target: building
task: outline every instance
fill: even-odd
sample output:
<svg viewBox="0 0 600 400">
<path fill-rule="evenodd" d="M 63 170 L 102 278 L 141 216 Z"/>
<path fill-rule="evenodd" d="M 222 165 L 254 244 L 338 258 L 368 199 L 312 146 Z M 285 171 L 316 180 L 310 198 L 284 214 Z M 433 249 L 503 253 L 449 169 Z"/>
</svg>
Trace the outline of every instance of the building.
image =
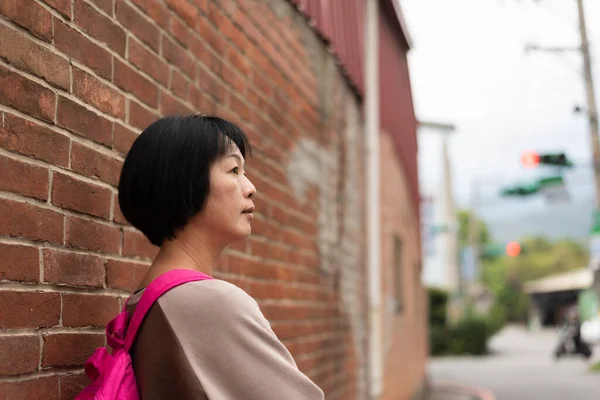
<svg viewBox="0 0 600 400">
<path fill-rule="evenodd" d="M 379 1 L 381 124 L 381 300 L 383 357 L 380 390 L 373 385 L 373 367 L 369 362 L 369 313 L 367 297 L 365 182 L 365 148 L 363 124 L 363 0 L 336 3 L 316 0 L 223 1 L 175 0 L 9 0 L 0 2 L 0 284 L 0 393 L 9 398 L 73 398 L 87 381 L 80 366 L 96 347 L 104 345 L 103 325 L 115 315 L 158 251 L 138 232 L 127 225 L 118 208 L 116 187 L 124 155 L 141 130 L 160 115 L 196 112 L 216 113 L 238 122 L 248 134 L 255 150 L 247 170 L 258 190 L 253 237 L 229 250 L 215 276 L 235 283 L 256 298 L 277 335 L 291 351 L 301 369 L 325 391 L 327 399 L 409 398 L 420 390 L 425 379 L 427 302 L 420 281 L 420 239 L 416 149 L 416 127 L 406 57 L 410 42 L 396 0 Z"/>
<path fill-rule="evenodd" d="M 588 267 L 578 270 L 557 274 L 524 283 L 524 290 L 529 296 L 531 300 L 530 311 L 530 322 L 535 327 L 561 325 L 564 321 L 565 315 L 569 308 L 577 305 L 583 321 L 597 314 L 597 301 L 592 290 L 593 282 L 593 272 Z M 590 308 L 595 310 L 589 313 Z"/>
</svg>

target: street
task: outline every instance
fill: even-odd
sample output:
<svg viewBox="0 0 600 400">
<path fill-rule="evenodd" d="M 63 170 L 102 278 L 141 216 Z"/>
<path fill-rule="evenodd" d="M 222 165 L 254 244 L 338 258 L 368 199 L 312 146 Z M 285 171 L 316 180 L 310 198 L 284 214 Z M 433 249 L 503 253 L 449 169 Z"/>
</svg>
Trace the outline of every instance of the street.
<svg viewBox="0 0 600 400">
<path fill-rule="evenodd" d="M 492 355 L 485 357 L 446 357 L 433 359 L 429 364 L 430 379 L 436 384 L 450 383 L 487 388 L 493 392 L 497 400 L 565 400 L 595 400 L 600 398 L 600 374 L 588 373 L 588 362 L 581 358 L 564 358 L 555 362 L 551 356 L 557 336 L 556 331 L 552 330 L 531 333 L 522 328 L 510 326 L 494 338 L 491 343 Z M 591 362 L 599 359 L 600 350 L 597 346 Z"/>
</svg>

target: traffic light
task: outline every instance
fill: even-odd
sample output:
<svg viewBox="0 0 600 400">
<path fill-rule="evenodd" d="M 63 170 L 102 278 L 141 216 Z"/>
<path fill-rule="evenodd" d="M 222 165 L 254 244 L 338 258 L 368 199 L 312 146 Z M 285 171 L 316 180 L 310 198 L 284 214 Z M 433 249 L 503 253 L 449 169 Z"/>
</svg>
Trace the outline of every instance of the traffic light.
<svg viewBox="0 0 600 400">
<path fill-rule="evenodd" d="M 569 168 L 573 167 L 573 163 L 569 160 L 565 153 L 555 153 L 553 154 L 546 154 L 540 155 L 540 164 L 552 166 L 566 167 Z"/>
<path fill-rule="evenodd" d="M 506 254 L 510 257 L 515 257 L 519 255 L 521 251 L 521 247 L 519 243 L 515 241 L 510 241 L 506 246 Z"/>
<path fill-rule="evenodd" d="M 534 151 L 525 151 L 521 157 L 521 161 L 522 165 L 526 168 L 534 168 L 540 165 L 569 168 L 573 167 L 573 164 L 568 158 L 564 152 L 558 153 L 554 153 L 540 154 Z"/>
<path fill-rule="evenodd" d="M 538 166 L 540 161 L 540 157 L 538 153 L 534 151 L 527 151 L 523 153 L 521 157 L 521 161 L 522 165 L 526 168 L 534 168 Z"/>
</svg>

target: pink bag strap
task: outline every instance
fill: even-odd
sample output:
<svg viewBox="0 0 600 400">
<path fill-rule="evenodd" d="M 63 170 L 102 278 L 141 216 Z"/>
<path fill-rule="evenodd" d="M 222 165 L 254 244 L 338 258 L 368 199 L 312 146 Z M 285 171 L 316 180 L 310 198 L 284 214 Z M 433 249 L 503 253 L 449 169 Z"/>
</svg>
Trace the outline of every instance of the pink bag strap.
<svg viewBox="0 0 600 400">
<path fill-rule="evenodd" d="M 161 275 L 153 281 L 146 287 L 139 302 L 136 307 L 126 331 L 125 338 L 124 350 L 128 352 L 135 339 L 140 326 L 153 304 L 166 292 L 175 287 L 188 282 L 214 279 L 203 273 L 197 271 L 186 269 L 176 269 L 167 272 Z"/>
</svg>

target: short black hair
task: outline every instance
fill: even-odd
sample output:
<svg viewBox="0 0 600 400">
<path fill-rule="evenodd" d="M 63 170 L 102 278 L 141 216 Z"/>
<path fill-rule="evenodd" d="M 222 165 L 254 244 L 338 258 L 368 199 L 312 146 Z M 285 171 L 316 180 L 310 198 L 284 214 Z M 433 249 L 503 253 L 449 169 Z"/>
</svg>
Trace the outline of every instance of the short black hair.
<svg viewBox="0 0 600 400">
<path fill-rule="evenodd" d="M 121 211 L 128 222 L 143 233 L 154 245 L 161 246 L 165 239 L 173 240 L 176 236 L 176 232 L 184 227 L 193 216 L 202 211 L 208 197 L 210 185 L 210 168 L 214 162 L 230 153 L 233 143 L 237 146 L 244 157 L 252 151 L 246 135 L 237 125 L 219 117 L 202 115 L 177 115 L 163 117 L 151 124 L 137 137 L 127 155 L 122 168 L 118 189 L 119 193 L 118 198 Z"/>
</svg>

